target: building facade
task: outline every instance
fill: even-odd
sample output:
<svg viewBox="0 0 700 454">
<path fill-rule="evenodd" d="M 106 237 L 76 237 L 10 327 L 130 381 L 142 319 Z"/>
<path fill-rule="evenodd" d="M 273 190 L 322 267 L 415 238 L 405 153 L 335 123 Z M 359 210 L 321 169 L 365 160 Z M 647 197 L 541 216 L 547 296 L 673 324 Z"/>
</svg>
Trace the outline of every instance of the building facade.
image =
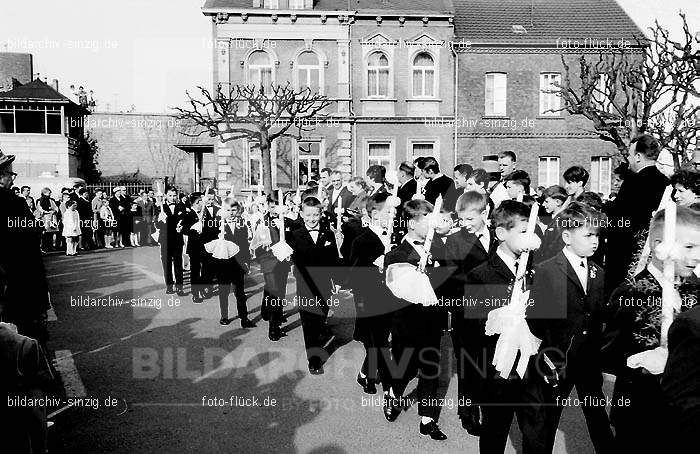
<svg viewBox="0 0 700 454">
<path fill-rule="evenodd" d="M 591 0 L 551 2 L 540 0 L 509 0 L 505 3 L 486 0 L 356 0 L 207 0 L 202 12 L 212 20 L 214 85 L 283 84 L 291 82 L 296 89 L 307 87 L 332 99 L 331 120 L 321 123 L 299 140 L 280 138 L 273 145 L 273 187 L 302 188 L 309 179 L 317 177 L 319 169 L 327 166 L 361 176 L 371 164 L 383 164 L 392 174 L 400 162 L 422 156 L 436 156 L 448 174 L 456 163 L 494 160 L 500 151 L 511 150 L 518 154 L 519 167 L 531 174 L 533 186 L 557 184 L 564 169 L 577 164 L 590 170 L 592 190 L 609 193 L 615 148 L 598 139 L 585 119 L 559 111 L 561 100 L 555 95 L 542 92 L 561 82 L 564 72 L 562 56 L 577 70 L 576 61 L 582 53 L 597 54 L 605 43 L 632 45 L 641 32 L 614 0 Z M 260 159 L 256 144 L 240 140 L 215 144 L 216 169 L 202 169 L 206 175 L 215 174 L 220 188 L 244 192 L 262 184 Z"/>
</svg>

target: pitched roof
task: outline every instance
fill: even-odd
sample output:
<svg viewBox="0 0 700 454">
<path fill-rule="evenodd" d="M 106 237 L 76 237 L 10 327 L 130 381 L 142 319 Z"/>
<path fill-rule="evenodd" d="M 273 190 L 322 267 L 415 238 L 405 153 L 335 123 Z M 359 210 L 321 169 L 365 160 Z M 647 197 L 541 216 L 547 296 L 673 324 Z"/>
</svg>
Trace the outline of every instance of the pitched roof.
<svg viewBox="0 0 700 454">
<path fill-rule="evenodd" d="M 71 100 L 60 93 L 50 86 L 39 79 L 36 79 L 26 84 L 20 85 L 13 89 L 5 92 L 0 92 L 0 98 L 49 101 L 55 101 L 67 103 L 72 103 Z"/>
<path fill-rule="evenodd" d="M 327 11 L 359 11 L 363 12 L 368 11 L 395 11 L 416 12 L 421 11 L 437 13 L 449 13 L 452 9 L 451 4 L 451 0 L 316 0 L 314 3 L 314 10 Z M 253 0 L 207 0 L 203 9 L 216 8 L 224 8 L 253 9 Z"/>
<path fill-rule="evenodd" d="M 455 11 L 455 34 L 457 39 L 465 39 L 474 43 L 555 44 L 564 40 L 579 40 L 581 47 L 585 38 L 605 41 L 609 39 L 615 46 L 622 37 L 630 42 L 630 46 L 637 45 L 634 36 L 643 37 L 643 33 L 615 0 L 453 0 Z M 513 32 L 512 25 L 522 25 L 528 33 L 518 34 Z"/>
</svg>

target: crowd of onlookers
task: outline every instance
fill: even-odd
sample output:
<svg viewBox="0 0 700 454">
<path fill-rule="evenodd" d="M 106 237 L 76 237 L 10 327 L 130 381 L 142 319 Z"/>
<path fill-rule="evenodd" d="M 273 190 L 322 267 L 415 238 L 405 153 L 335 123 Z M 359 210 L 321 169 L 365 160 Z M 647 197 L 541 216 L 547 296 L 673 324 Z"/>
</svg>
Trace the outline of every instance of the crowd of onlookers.
<svg viewBox="0 0 700 454">
<path fill-rule="evenodd" d="M 14 188 L 20 197 L 25 199 L 38 224 L 43 230 L 41 248 L 44 253 L 65 250 L 67 255 L 77 255 L 79 250 L 89 250 L 103 248 L 112 248 L 150 246 L 157 244 L 152 235 L 155 230 L 154 221 L 157 215 L 157 201 L 153 190 L 139 190 L 138 194 L 128 195 L 125 186 L 113 187 L 111 196 L 99 188 L 90 193 L 85 186 L 78 184 L 72 188 L 63 188 L 59 197 L 53 195 L 51 189 L 43 188 L 39 197 L 35 200 L 32 196 L 30 186 Z"/>
</svg>

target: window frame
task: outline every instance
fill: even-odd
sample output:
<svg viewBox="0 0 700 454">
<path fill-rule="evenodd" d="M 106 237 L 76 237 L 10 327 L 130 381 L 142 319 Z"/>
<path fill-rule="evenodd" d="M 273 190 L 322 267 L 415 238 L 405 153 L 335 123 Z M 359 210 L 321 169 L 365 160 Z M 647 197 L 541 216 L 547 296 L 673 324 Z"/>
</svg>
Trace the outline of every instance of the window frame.
<svg viewBox="0 0 700 454">
<path fill-rule="evenodd" d="M 554 93 L 545 93 L 545 91 L 556 88 L 553 84 L 552 78 L 557 79 L 553 82 L 556 83 L 561 84 L 561 73 L 549 72 L 542 72 L 540 76 L 539 116 L 556 117 L 560 116 L 561 102 L 561 95 Z M 555 110 L 555 112 L 546 112 L 551 109 Z M 550 79 L 547 84 L 548 77 Z"/>
<path fill-rule="evenodd" d="M 507 99 L 508 95 L 508 78 L 506 72 L 501 72 L 495 71 L 485 73 L 484 84 L 485 82 L 484 93 L 485 98 L 484 107 L 484 116 L 489 117 L 507 117 L 508 107 Z M 503 88 L 504 91 L 502 99 L 503 109 L 502 111 L 496 111 L 497 104 L 496 89 L 496 76 L 502 76 L 504 81 Z M 488 96 L 489 88 L 489 77 L 491 76 L 493 81 L 491 85 L 492 100 Z M 491 111 L 489 111 L 489 107 L 491 104 Z"/>
<path fill-rule="evenodd" d="M 364 156 L 363 163 L 364 167 L 362 170 L 361 175 L 365 175 L 366 172 L 370 165 L 374 165 L 377 163 L 370 163 L 370 160 L 378 160 L 377 156 L 370 156 L 370 146 L 376 144 L 389 144 L 388 155 L 384 155 L 380 156 L 388 158 L 387 173 L 394 168 L 396 160 L 395 143 L 395 139 L 390 137 L 371 137 L 363 139 L 363 152 Z"/>
<path fill-rule="evenodd" d="M 366 54 L 365 61 L 366 93 L 368 98 L 375 99 L 387 99 L 392 97 L 393 93 L 393 69 L 392 60 L 388 52 L 380 49 L 373 49 Z M 376 54 L 382 54 L 387 60 L 387 66 L 378 66 L 370 65 L 370 58 Z M 387 70 L 387 79 L 386 94 L 379 94 L 380 90 L 380 70 L 385 69 Z M 376 73 L 376 86 L 377 94 L 370 93 L 370 80 L 372 77 L 369 72 L 372 71 Z"/>
<path fill-rule="evenodd" d="M 307 161 L 308 164 L 313 159 L 318 158 L 319 164 L 319 172 L 325 166 L 325 162 L 323 158 L 324 140 L 321 138 L 302 138 L 302 139 L 294 141 L 295 150 L 294 163 L 295 161 L 294 173 L 295 185 L 292 186 L 300 189 L 304 189 L 308 188 L 308 184 L 304 185 L 300 183 L 300 170 L 299 168 L 302 162 Z M 300 145 L 302 143 L 318 143 L 318 155 L 311 155 L 311 154 L 302 156 L 299 151 Z M 308 181 L 311 181 L 311 176 L 309 170 L 309 177 Z M 311 166 L 307 164 L 310 170 Z"/>
<path fill-rule="evenodd" d="M 590 186 L 592 191 L 598 193 L 603 193 L 606 198 L 612 191 L 612 170 L 613 161 L 611 156 L 591 156 L 590 179 Z M 606 162 L 607 172 L 603 175 L 603 163 Z M 604 180 L 607 180 L 607 191 L 603 191 Z M 598 162 L 597 167 L 597 171 L 594 170 L 596 160 Z"/>
<path fill-rule="evenodd" d="M 409 88 L 412 98 L 419 99 L 434 99 L 438 97 L 439 84 L 438 69 L 438 59 L 436 55 L 426 49 L 422 49 L 412 54 L 410 62 L 410 86 Z M 433 65 L 429 67 L 427 66 L 416 66 L 416 59 L 423 53 L 431 58 Z M 426 85 L 426 72 L 430 71 L 433 73 L 432 93 L 431 95 L 425 94 L 427 86 Z M 421 84 L 421 94 L 418 94 L 414 91 L 415 87 L 415 78 L 417 69 L 421 72 L 422 83 Z"/>
<path fill-rule="evenodd" d="M 325 95 L 325 85 L 324 62 L 322 55 L 311 49 L 304 49 L 297 54 L 294 60 L 294 84 L 296 90 L 301 90 L 301 72 L 305 70 L 307 82 L 308 82 L 310 75 L 310 71 L 314 69 L 318 71 L 318 91 L 311 90 L 312 94 L 316 93 L 321 95 Z M 300 64 L 299 60 L 302 55 L 307 52 L 312 53 L 317 59 L 318 64 L 314 65 Z"/>
<path fill-rule="evenodd" d="M 258 87 L 262 85 L 261 70 L 269 67 L 270 71 L 270 83 L 263 87 L 264 93 L 267 95 L 271 94 L 272 87 L 275 83 L 275 60 L 274 55 L 264 49 L 254 49 L 246 56 L 245 65 L 245 76 L 247 85 L 251 85 Z M 269 65 L 255 64 L 251 64 L 251 57 L 258 52 L 262 52 L 268 57 Z M 254 81 L 251 73 L 254 69 L 259 82 Z"/>
<path fill-rule="evenodd" d="M 558 156 L 538 156 L 538 186 L 543 186 L 546 188 L 550 186 L 560 184 L 560 178 L 561 158 Z M 547 163 L 545 171 L 545 181 L 543 181 L 542 175 L 543 171 L 542 166 L 543 162 Z M 556 163 L 556 167 L 553 173 L 548 173 L 554 170 L 550 168 L 552 162 Z M 551 178 L 554 181 L 550 181 Z"/>
</svg>

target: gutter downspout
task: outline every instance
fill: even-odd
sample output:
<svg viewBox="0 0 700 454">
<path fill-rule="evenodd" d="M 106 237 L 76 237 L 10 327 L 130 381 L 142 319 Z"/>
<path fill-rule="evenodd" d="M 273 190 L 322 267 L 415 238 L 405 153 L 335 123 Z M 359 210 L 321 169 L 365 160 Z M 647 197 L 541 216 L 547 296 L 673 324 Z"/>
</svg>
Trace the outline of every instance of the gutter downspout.
<svg viewBox="0 0 700 454">
<path fill-rule="evenodd" d="M 356 118 L 354 108 L 354 92 L 352 64 L 352 60 L 353 56 L 352 51 L 352 44 L 350 15 L 348 17 L 347 33 L 348 35 L 348 56 L 347 54 L 348 62 L 348 78 L 349 88 L 348 93 L 350 101 L 349 102 L 350 123 L 351 129 L 351 155 L 352 163 L 351 167 L 352 171 L 352 175 L 357 175 L 358 170 L 357 143 Z M 350 11 L 349 6 L 349 0 L 348 1 L 348 11 Z"/>
<path fill-rule="evenodd" d="M 453 166 L 457 166 L 457 151 L 458 147 L 457 136 L 457 131 L 458 99 L 459 90 L 458 83 L 458 78 L 459 64 L 458 55 L 454 48 L 454 41 L 449 45 L 455 60 L 453 67 L 454 67 L 454 111 L 453 134 Z"/>
</svg>

